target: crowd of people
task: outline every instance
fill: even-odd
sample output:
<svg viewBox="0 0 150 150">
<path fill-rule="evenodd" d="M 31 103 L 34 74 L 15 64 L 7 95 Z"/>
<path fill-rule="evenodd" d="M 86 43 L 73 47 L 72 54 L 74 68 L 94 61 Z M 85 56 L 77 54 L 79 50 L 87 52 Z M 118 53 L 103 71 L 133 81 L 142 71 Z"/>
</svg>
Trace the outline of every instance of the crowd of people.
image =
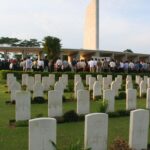
<svg viewBox="0 0 150 150">
<path fill-rule="evenodd" d="M 71 62 L 66 61 L 68 60 L 63 60 L 59 58 L 56 60 L 48 60 L 47 56 L 43 59 L 35 59 L 33 60 L 29 57 L 22 60 L 4 60 L 0 61 L 0 70 L 13 70 L 32 71 L 44 71 L 55 72 L 53 71 L 62 72 L 66 72 L 70 71 L 75 72 L 116 72 L 146 72 L 150 71 L 150 63 L 143 61 L 139 61 L 135 62 L 131 60 L 132 61 L 119 61 L 111 59 L 112 60 L 107 60 L 106 58 L 102 59 L 95 59 L 91 58 L 90 60 L 82 60 L 84 59 L 78 60 L 74 58 Z"/>
</svg>

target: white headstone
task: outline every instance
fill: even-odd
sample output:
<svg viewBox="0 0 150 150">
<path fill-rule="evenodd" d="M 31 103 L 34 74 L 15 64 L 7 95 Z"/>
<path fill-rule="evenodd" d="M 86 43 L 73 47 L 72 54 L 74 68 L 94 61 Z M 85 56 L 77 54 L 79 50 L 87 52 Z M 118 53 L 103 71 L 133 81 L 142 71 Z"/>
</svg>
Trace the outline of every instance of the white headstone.
<svg viewBox="0 0 150 150">
<path fill-rule="evenodd" d="M 112 81 L 112 75 L 107 75 L 108 82 L 111 83 Z"/>
<path fill-rule="evenodd" d="M 144 76 L 144 80 L 145 84 L 147 84 L 148 76 Z"/>
<path fill-rule="evenodd" d="M 103 91 L 107 89 L 109 89 L 109 85 L 108 80 L 105 76 L 103 79 Z"/>
<path fill-rule="evenodd" d="M 54 86 L 54 90 L 60 91 L 60 92 L 63 97 L 64 91 L 64 87 L 63 82 L 59 81 L 57 82 L 56 82 Z"/>
<path fill-rule="evenodd" d="M 44 91 L 48 91 L 50 87 L 50 82 L 49 77 L 42 77 L 42 85 L 44 89 Z"/>
<path fill-rule="evenodd" d="M 55 82 L 55 75 L 53 74 L 49 74 L 50 86 L 54 86 Z"/>
<path fill-rule="evenodd" d="M 115 81 L 117 84 L 118 89 L 121 89 L 122 81 L 122 75 L 117 75 L 117 78 L 115 78 Z"/>
<path fill-rule="evenodd" d="M 86 115 L 85 118 L 85 125 L 84 134 L 85 132 L 84 137 L 84 146 L 85 144 L 84 148 L 86 149 L 90 148 L 92 150 L 107 150 L 108 138 L 108 115 L 103 113 L 94 113 L 92 114 Z"/>
<path fill-rule="evenodd" d="M 34 77 L 30 76 L 29 76 L 27 82 L 27 90 L 32 91 L 33 91 L 34 81 Z"/>
<path fill-rule="evenodd" d="M 150 109 L 150 88 L 147 89 L 146 104 L 146 108 L 149 109 Z"/>
<path fill-rule="evenodd" d="M 80 90 L 84 90 L 84 86 L 82 82 L 80 81 L 76 83 L 75 88 L 74 96 L 77 97 L 77 91 Z"/>
<path fill-rule="evenodd" d="M 141 98 L 143 94 L 145 94 L 147 89 L 146 84 L 144 80 L 142 80 L 140 84 L 140 96 Z"/>
<path fill-rule="evenodd" d="M 42 83 L 41 82 L 41 74 L 35 74 L 35 83 L 38 82 Z"/>
<path fill-rule="evenodd" d="M 95 81 L 93 87 L 93 98 L 94 100 L 96 96 L 102 96 L 102 90 L 101 86 L 100 81 Z"/>
<path fill-rule="evenodd" d="M 66 74 L 62 74 L 62 79 L 65 85 L 66 88 L 68 85 L 68 75 Z"/>
<path fill-rule="evenodd" d="M 89 85 L 89 78 L 92 76 L 88 74 L 87 76 L 86 74 L 86 85 Z"/>
<path fill-rule="evenodd" d="M 27 85 L 28 75 L 29 74 L 22 74 L 22 85 L 24 85 L 22 86 Z"/>
<path fill-rule="evenodd" d="M 147 81 L 147 88 L 150 88 L 150 78 L 148 78 Z"/>
<path fill-rule="evenodd" d="M 103 78 L 102 75 L 97 75 L 97 79 L 100 83 L 102 86 L 103 82 Z"/>
<path fill-rule="evenodd" d="M 16 77 L 12 76 L 14 77 L 10 77 L 8 83 L 8 92 L 10 92 L 13 87 L 14 86 L 12 86 L 14 82 L 18 82 L 16 81 Z"/>
<path fill-rule="evenodd" d="M 90 77 L 89 80 L 89 91 L 93 90 L 93 86 L 95 81 L 96 81 L 96 78 L 94 77 Z"/>
<path fill-rule="evenodd" d="M 138 92 L 134 89 L 127 89 L 126 94 L 126 110 L 131 110 L 136 109 L 137 93 Z"/>
<path fill-rule="evenodd" d="M 64 91 L 67 87 L 67 85 L 62 77 L 59 77 L 59 81 L 57 82 L 62 82 L 63 86 Z"/>
<path fill-rule="evenodd" d="M 140 84 L 141 80 L 142 80 L 140 76 L 138 75 L 137 76 L 136 74 L 135 81 L 136 84 Z"/>
<path fill-rule="evenodd" d="M 37 119 L 33 119 L 29 121 L 29 150 L 56 150 L 56 148 L 55 148 L 53 143 L 57 144 L 56 143 L 56 119 L 50 118 L 39 118 Z"/>
<path fill-rule="evenodd" d="M 77 93 L 77 114 L 82 115 L 88 114 L 90 111 L 90 98 L 89 91 L 85 90 L 78 90 Z"/>
<path fill-rule="evenodd" d="M 16 91 L 20 91 L 21 90 L 21 86 L 19 82 L 14 82 L 12 83 L 11 92 L 11 101 L 15 101 L 16 97 Z"/>
<path fill-rule="evenodd" d="M 127 81 L 132 82 L 132 76 L 131 75 L 127 75 L 126 79 L 126 83 Z"/>
<path fill-rule="evenodd" d="M 60 92 L 61 91 L 54 90 L 53 91 L 49 91 L 48 94 L 48 116 L 51 117 L 59 117 L 63 115 L 63 111 L 62 106 L 63 108 L 62 103 L 62 96 Z"/>
<path fill-rule="evenodd" d="M 129 138 L 129 147 L 136 150 L 146 150 L 147 148 L 148 142 L 148 138 L 149 122 L 149 111 L 147 110 L 140 109 L 132 111 L 131 112 L 130 117 L 130 121 Z"/>
<path fill-rule="evenodd" d="M 117 79 L 121 82 L 122 85 L 122 75 L 117 75 Z"/>
<path fill-rule="evenodd" d="M 115 96 L 118 96 L 118 86 L 116 81 L 113 81 L 111 84 L 111 90 L 114 92 Z"/>
<path fill-rule="evenodd" d="M 7 73 L 7 86 L 8 86 L 10 81 L 13 79 L 14 75 L 13 73 Z"/>
<path fill-rule="evenodd" d="M 31 116 L 31 95 L 29 91 L 20 91 L 16 92 L 16 121 L 18 121 L 29 120 Z"/>
<path fill-rule="evenodd" d="M 82 82 L 80 75 L 76 74 L 74 77 L 74 90 L 75 92 L 75 87 L 77 82 Z"/>
<path fill-rule="evenodd" d="M 126 84 L 126 90 L 129 89 L 133 89 L 133 85 L 132 81 L 127 81 Z"/>
<path fill-rule="evenodd" d="M 33 97 L 44 97 L 44 92 L 43 94 L 44 89 L 41 83 L 40 82 L 36 82 L 33 88 Z"/>
<path fill-rule="evenodd" d="M 114 99 L 115 95 L 114 97 L 114 91 L 110 90 L 112 89 L 106 89 L 108 90 L 104 90 L 103 99 L 103 101 L 107 101 L 108 104 L 107 109 L 106 111 L 109 112 L 114 112 L 115 106 L 115 97 Z"/>
</svg>

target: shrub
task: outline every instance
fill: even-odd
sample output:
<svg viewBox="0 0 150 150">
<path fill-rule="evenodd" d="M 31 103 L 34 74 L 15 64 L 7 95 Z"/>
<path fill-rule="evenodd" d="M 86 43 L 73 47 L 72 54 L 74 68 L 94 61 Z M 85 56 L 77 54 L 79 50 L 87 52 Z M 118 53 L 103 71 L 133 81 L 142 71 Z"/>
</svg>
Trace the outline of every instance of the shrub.
<svg viewBox="0 0 150 150">
<path fill-rule="evenodd" d="M 36 118 L 39 118 L 45 116 L 43 114 L 40 114 L 36 115 Z"/>
<path fill-rule="evenodd" d="M 34 97 L 32 101 L 33 105 L 34 103 L 38 104 L 41 104 L 46 103 L 46 100 L 42 97 Z"/>
<path fill-rule="evenodd" d="M 68 92 L 73 92 L 74 88 L 74 82 L 69 82 L 68 85 Z"/>
<path fill-rule="evenodd" d="M 63 102 L 66 102 L 67 100 L 65 96 L 63 94 L 62 100 L 63 98 Z"/>
<path fill-rule="evenodd" d="M 9 126 L 14 127 L 27 127 L 28 125 L 28 120 L 22 121 L 16 121 L 15 119 L 11 119 L 10 121 L 9 119 Z"/>
<path fill-rule="evenodd" d="M 81 150 L 82 149 L 80 141 L 77 141 L 77 143 L 73 144 L 70 145 L 68 150 Z"/>
<path fill-rule="evenodd" d="M 121 100 L 125 99 L 126 98 L 126 94 L 125 91 L 121 91 L 120 93 L 119 91 L 119 94 L 116 98 L 116 99 Z"/>
<path fill-rule="evenodd" d="M 30 75 L 30 76 L 34 76 L 36 74 L 41 74 L 43 76 L 48 76 L 48 75 L 52 73 L 50 72 L 38 72 L 36 71 L 32 72 L 16 71 L 5 70 L 1 70 L 0 73 L 0 78 L 2 79 L 6 79 L 7 75 L 7 73 L 14 73 L 14 75 L 18 78 L 16 79 L 21 79 L 22 75 L 22 74 L 26 73 Z M 84 81 L 86 77 L 86 74 L 90 74 L 94 77 L 95 77 L 99 74 L 100 74 L 106 77 L 108 74 L 112 75 L 113 79 L 118 75 L 122 75 L 123 79 L 127 79 L 126 78 L 127 75 L 131 75 L 133 80 L 135 80 L 135 75 L 136 77 L 137 73 L 117 73 L 119 72 L 111 73 L 104 72 L 100 73 L 95 73 L 83 72 L 79 72 L 78 75 L 79 73 L 81 77 Z M 64 74 L 68 74 L 69 79 L 74 79 L 74 74 L 78 74 L 76 73 L 70 72 L 65 72 L 66 73 Z M 61 76 L 64 72 L 54 72 L 51 74 L 55 74 L 56 80 Z M 149 73 L 138 73 L 138 75 L 143 76 L 145 75 L 146 77 L 146 75 L 149 76 Z"/>
<path fill-rule="evenodd" d="M 74 110 L 69 110 L 71 111 L 66 112 L 63 116 L 65 122 L 77 122 L 79 117 L 78 116 Z"/>
<path fill-rule="evenodd" d="M 129 116 L 130 115 L 130 111 L 122 110 L 118 110 L 119 115 L 122 116 Z"/>
<path fill-rule="evenodd" d="M 80 141 L 78 141 L 74 144 L 72 144 L 68 147 L 70 148 L 66 150 L 83 150 L 82 145 Z M 91 150 L 91 148 L 87 148 L 89 149 L 83 149 L 86 150 Z"/>
<path fill-rule="evenodd" d="M 125 91 L 125 84 L 122 84 L 121 87 L 122 88 L 118 90 L 120 91 Z"/>
<path fill-rule="evenodd" d="M 141 97 L 142 98 L 146 98 L 146 93 L 143 93 Z"/>
<path fill-rule="evenodd" d="M 119 110 L 115 112 L 110 112 L 108 113 L 110 118 L 121 117 L 129 116 L 130 115 L 130 111 L 123 110 Z"/>
<path fill-rule="evenodd" d="M 24 121 L 16 121 L 16 127 L 27 127 L 28 125 L 28 120 Z"/>
<path fill-rule="evenodd" d="M 121 117 L 119 113 L 117 112 L 110 112 L 108 113 L 110 118 Z"/>
<path fill-rule="evenodd" d="M 140 86 L 136 83 L 134 83 L 133 86 L 134 89 L 138 89 L 139 87 Z"/>
<path fill-rule="evenodd" d="M 11 119 L 10 121 L 9 119 L 9 126 L 14 127 L 16 127 L 16 123 L 15 119 Z"/>
<path fill-rule="evenodd" d="M 116 138 L 113 143 L 110 147 L 110 150 L 131 150 L 133 149 L 130 149 L 128 143 L 124 140 L 121 138 Z"/>
<path fill-rule="evenodd" d="M 96 96 L 95 98 L 94 96 L 94 101 L 98 101 L 103 97 L 101 96 Z"/>
<path fill-rule="evenodd" d="M 98 110 L 96 111 L 100 112 L 105 113 L 107 109 L 108 105 L 108 101 L 106 100 L 101 101 L 99 103 Z"/>
</svg>

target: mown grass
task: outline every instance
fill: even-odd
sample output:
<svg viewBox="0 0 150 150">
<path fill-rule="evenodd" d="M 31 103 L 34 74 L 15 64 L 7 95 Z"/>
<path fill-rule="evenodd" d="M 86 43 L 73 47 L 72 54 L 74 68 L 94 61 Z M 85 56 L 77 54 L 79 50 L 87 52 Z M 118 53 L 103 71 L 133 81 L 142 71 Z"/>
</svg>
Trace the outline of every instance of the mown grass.
<svg viewBox="0 0 150 150">
<path fill-rule="evenodd" d="M 10 99 L 10 94 L 8 93 L 4 93 L 8 90 L 7 89 L 5 85 L 5 81 L 1 81 L 0 84 L 0 150 L 27 150 L 28 148 L 28 127 L 10 127 L 9 124 L 9 120 L 11 119 L 15 119 L 15 105 L 8 105 L 4 102 Z M 84 122 L 77 122 L 75 123 L 68 123 L 58 124 L 57 127 L 57 145 L 59 150 L 67 150 L 67 149 L 71 143 L 75 143 L 79 140 L 83 146 L 84 136 Z M 111 144 L 113 140 L 117 137 L 121 137 L 126 140 L 128 141 L 129 123 L 129 117 L 120 117 L 118 118 L 109 118 L 109 132 L 108 141 L 109 145 Z M 41 115 L 45 117 L 47 117 L 47 104 L 32 104 L 31 110 L 32 114 L 32 118 L 34 118 Z M 75 101 L 71 101 L 63 104 L 64 113 L 70 110 L 76 110 L 76 103 Z M 116 110 L 125 110 L 125 100 L 116 100 L 115 109 Z M 97 112 L 98 106 L 98 102 L 96 101 L 91 101 L 91 112 Z M 138 99 L 137 106 L 139 108 L 145 108 L 145 99 Z M 71 97 L 73 93 L 66 93 L 65 97 Z M 149 141 L 150 143 L 150 138 Z"/>
</svg>

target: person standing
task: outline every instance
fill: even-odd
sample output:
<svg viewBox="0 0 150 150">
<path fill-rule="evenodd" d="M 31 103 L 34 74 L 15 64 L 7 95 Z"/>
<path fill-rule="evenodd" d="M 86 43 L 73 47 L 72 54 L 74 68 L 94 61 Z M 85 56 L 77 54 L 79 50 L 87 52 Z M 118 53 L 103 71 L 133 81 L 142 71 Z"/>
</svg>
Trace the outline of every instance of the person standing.
<svg viewBox="0 0 150 150">
<path fill-rule="evenodd" d="M 102 63 L 101 62 L 99 58 L 97 61 L 97 62 L 96 72 L 99 73 L 97 72 L 101 72 Z"/>
<path fill-rule="evenodd" d="M 32 62 L 29 56 L 26 60 L 26 71 L 31 71 L 32 67 Z"/>
<path fill-rule="evenodd" d="M 74 57 L 71 63 L 73 73 L 74 72 L 78 71 L 77 70 L 77 62 L 75 58 Z"/>
<path fill-rule="evenodd" d="M 48 56 L 45 56 L 44 61 L 44 71 L 48 71 L 49 69 L 49 61 L 47 57 Z"/>
<path fill-rule="evenodd" d="M 89 64 L 90 72 L 94 72 L 94 62 L 92 57 L 91 60 L 87 63 Z"/>
</svg>

